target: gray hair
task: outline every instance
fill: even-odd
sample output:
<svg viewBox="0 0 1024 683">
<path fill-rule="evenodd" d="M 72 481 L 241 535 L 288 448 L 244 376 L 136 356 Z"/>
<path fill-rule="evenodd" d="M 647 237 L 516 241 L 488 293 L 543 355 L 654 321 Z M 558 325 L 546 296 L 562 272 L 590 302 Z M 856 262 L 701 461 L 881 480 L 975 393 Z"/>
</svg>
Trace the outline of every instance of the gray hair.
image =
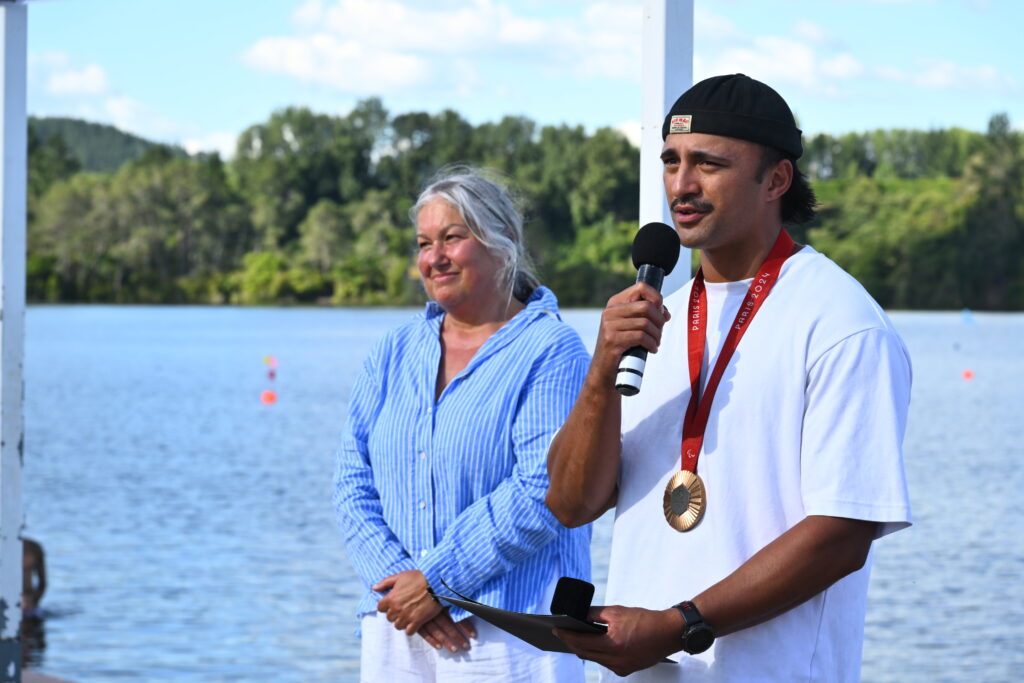
<svg viewBox="0 0 1024 683">
<path fill-rule="evenodd" d="M 441 199 L 457 210 L 467 227 L 476 239 L 503 264 L 497 276 L 511 296 L 524 302 L 540 283 L 524 244 L 523 217 L 517 203 L 506 186 L 498 180 L 494 172 L 463 166 L 450 166 L 441 169 L 419 196 L 410 211 L 410 217 L 415 225 L 419 213 L 424 206 L 436 199 Z"/>
</svg>

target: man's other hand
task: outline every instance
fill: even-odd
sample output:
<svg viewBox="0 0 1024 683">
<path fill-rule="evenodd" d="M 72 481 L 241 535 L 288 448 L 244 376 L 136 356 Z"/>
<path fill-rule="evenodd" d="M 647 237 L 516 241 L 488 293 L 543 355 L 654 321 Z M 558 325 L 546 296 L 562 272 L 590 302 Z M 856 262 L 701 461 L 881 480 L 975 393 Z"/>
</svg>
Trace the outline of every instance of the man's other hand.
<svg viewBox="0 0 1024 683">
<path fill-rule="evenodd" d="M 607 624 L 609 630 L 604 634 L 587 634 L 555 628 L 554 633 L 579 657 L 599 663 L 620 676 L 625 676 L 658 663 L 667 656 L 682 649 L 682 635 L 685 623 L 679 611 L 673 608 L 658 611 L 620 606 L 592 607 L 589 614 L 590 620 Z"/>
</svg>

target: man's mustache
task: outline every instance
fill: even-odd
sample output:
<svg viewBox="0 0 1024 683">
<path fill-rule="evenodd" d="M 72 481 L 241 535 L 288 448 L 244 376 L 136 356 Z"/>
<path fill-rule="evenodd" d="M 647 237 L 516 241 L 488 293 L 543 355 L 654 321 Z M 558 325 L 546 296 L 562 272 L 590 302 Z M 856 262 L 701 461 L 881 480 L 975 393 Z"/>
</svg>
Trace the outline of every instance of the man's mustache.
<svg viewBox="0 0 1024 683">
<path fill-rule="evenodd" d="M 684 207 L 700 212 L 711 212 L 715 207 L 709 202 L 700 200 L 692 196 L 682 196 L 672 201 L 671 208 L 673 210 Z"/>
</svg>

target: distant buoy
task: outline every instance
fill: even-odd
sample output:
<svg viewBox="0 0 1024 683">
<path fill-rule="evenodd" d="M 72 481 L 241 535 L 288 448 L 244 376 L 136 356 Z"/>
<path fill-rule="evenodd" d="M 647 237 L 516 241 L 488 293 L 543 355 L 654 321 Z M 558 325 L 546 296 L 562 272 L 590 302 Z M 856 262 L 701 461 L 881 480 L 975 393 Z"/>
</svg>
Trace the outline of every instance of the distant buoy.
<svg viewBox="0 0 1024 683">
<path fill-rule="evenodd" d="M 264 363 L 272 368 L 276 368 L 278 363 L 275 357 L 271 355 L 264 356 Z"/>
<path fill-rule="evenodd" d="M 968 381 L 974 379 L 974 372 L 969 369 L 965 369 L 962 373 L 963 379 Z"/>
<path fill-rule="evenodd" d="M 269 405 L 275 403 L 277 399 L 276 393 L 272 390 L 264 390 L 261 394 L 261 402 L 266 405 Z"/>
</svg>

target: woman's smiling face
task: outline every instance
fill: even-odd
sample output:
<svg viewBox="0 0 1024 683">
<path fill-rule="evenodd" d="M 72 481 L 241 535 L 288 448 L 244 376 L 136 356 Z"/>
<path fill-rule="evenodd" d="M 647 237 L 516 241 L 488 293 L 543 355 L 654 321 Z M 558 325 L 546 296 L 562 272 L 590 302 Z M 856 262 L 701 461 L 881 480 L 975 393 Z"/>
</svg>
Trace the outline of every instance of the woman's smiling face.
<svg viewBox="0 0 1024 683">
<path fill-rule="evenodd" d="M 418 253 L 417 264 L 427 295 L 450 313 L 462 309 L 470 312 L 491 306 L 499 295 L 498 278 L 502 265 L 494 256 L 472 233 L 457 210 L 443 199 L 438 198 L 423 206 L 416 218 Z"/>
</svg>

